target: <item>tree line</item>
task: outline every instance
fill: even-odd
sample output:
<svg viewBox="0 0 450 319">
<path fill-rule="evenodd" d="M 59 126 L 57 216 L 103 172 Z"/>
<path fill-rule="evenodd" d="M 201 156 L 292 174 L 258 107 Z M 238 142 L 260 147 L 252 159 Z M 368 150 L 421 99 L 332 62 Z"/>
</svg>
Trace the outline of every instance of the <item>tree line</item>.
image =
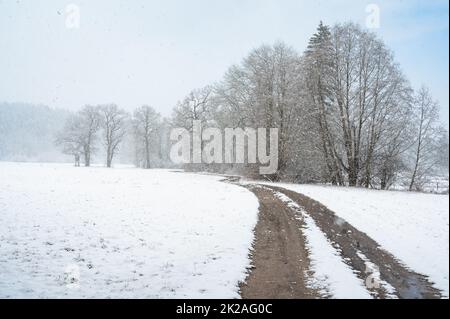
<svg viewBox="0 0 450 319">
<path fill-rule="evenodd" d="M 111 167 L 122 143 L 126 142 L 134 145 L 134 156 L 135 164 L 140 167 L 151 168 L 151 158 L 156 145 L 160 144 L 158 137 L 160 136 L 161 126 L 160 115 L 151 107 L 146 105 L 136 109 L 132 115 L 129 114 L 114 104 L 105 104 L 107 105 L 90 106 L 86 106 L 81 110 L 68 118 L 63 129 L 58 134 L 56 140 L 56 144 L 60 146 L 65 154 L 73 156 L 77 159 L 83 157 L 85 166 L 90 167 L 92 156 L 99 151 L 99 144 L 103 145 L 106 167 Z"/>
<path fill-rule="evenodd" d="M 402 72 L 392 53 L 376 35 L 353 23 L 339 24 L 330 27 L 320 23 L 316 32 L 310 39 L 306 51 L 300 54 L 291 47 L 281 42 L 256 48 L 237 65 L 231 66 L 219 82 L 192 91 L 176 105 L 170 118 L 164 120 L 151 108 L 145 105 L 129 115 L 114 105 L 87 107 L 69 119 L 58 140 L 66 153 L 83 154 L 85 164 L 89 167 L 91 155 L 96 149 L 96 139 L 101 140 L 106 151 L 106 165 L 110 167 L 119 146 L 129 131 L 135 150 L 135 162 L 139 167 L 151 168 L 151 155 L 156 153 L 160 165 L 166 163 L 169 144 L 168 132 L 171 127 L 184 127 L 191 132 L 193 120 L 201 121 L 203 127 L 236 128 L 255 127 L 278 128 L 279 168 L 277 174 L 265 178 L 301 182 L 315 182 L 388 189 L 401 177 L 408 179 L 409 190 L 421 189 L 428 176 L 440 169 L 448 171 L 448 133 L 439 125 L 438 106 L 425 86 L 415 92 Z M 249 164 L 187 165 L 188 169 L 228 172 L 257 176 L 256 166 Z"/>
<path fill-rule="evenodd" d="M 407 177 L 409 190 L 421 189 L 427 178 L 441 169 L 448 171 L 448 133 L 439 124 L 438 112 L 439 108 L 426 86 L 414 91 L 394 59 L 394 55 L 376 35 L 353 23 L 337 24 L 331 28 L 321 22 L 303 54 L 281 42 L 271 46 L 264 45 L 254 50 L 238 65 L 230 67 L 220 82 L 202 89 L 193 91 L 175 109 L 172 121 L 189 129 L 190 120 L 197 119 L 208 125 L 223 127 L 275 127 L 279 129 L 279 172 L 270 179 L 300 182 L 322 182 L 337 185 L 361 186 L 386 189 L 392 186 L 399 177 Z M 244 174 L 256 174 L 251 164 L 232 168 Z"/>
</svg>

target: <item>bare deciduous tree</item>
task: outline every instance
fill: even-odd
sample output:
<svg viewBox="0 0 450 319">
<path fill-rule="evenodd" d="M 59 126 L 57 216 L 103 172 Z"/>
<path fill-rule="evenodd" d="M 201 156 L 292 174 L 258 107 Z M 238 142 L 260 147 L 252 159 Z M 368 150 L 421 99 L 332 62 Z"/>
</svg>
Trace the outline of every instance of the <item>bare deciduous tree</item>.
<svg viewBox="0 0 450 319">
<path fill-rule="evenodd" d="M 69 117 L 62 132 L 59 132 L 56 143 L 63 146 L 63 152 L 74 156 L 79 160 L 80 155 L 84 155 L 84 163 L 86 167 L 90 166 L 91 161 L 91 157 L 95 150 L 95 143 L 100 125 L 100 120 L 97 108 L 90 106 L 85 106 L 82 110 Z"/>
<path fill-rule="evenodd" d="M 112 104 L 108 105 L 103 105 L 98 107 L 99 112 L 101 119 L 101 124 L 103 131 L 103 142 L 105 147 L 106 153 L 106 165 L 108 168 L 111 167 L 114 156 L 118 150 L 119 145 L 122 141 L 126 133 L 126 121 L 128 117 L 127 113 L 120 109 L 119 109 L 117 105 Z"/>
<path fill-rule="evenodd" d="M 213 120 L 215 112 L 214 91 L 212 86 L 207 86 L 203 88 L 191 91 L 183 100 L 178 103 L 173 112 L 171 123 L 172 127 L 181 127 L 187 129 L 190 133 L 194 133 L 194 121 L 200 121 L 201 126 L 200 131 L 196 133 L 201 135 L 204 127 L 210 124 Z M 196 170 L 200 170 L 204 169 L 204 164 L 196 163 L 193 165 L 185 165 L 185 169 Z M 193 154 L 193 158 L 198 159 L 202 157 L 201 151 Z M 201 148 L 203 149 L 204 141 L 200 139 Z M 192 140 L 192 146 L 195 142 Z M 192 151 L 196 151 L 194 147 Z"/>
<path fill-rule="evenodd" d="M 136 143 L 138 148 L 143 147 L 143 151 L 145 159 L 145 168 L 148 169 L 151 167 L 151 162 L 150 158 L 151 152 L 151 145 L 152 141 L 158 132 L 157 131 L 159 127 L 160 116 L 154 109 L 149 106 L 143 106 L 135 110 L 133 117 L 133 125 Z"/>
<path fill-rule="evenodd" d="M 416 131 L 415 136 L 414 151 L 413 155 L 414 161 L 409 189 L 409 190 L 420 189 L 418 182 L 434 165 L 435 159 L 436 161 L 435 152 L 437 137 L 437 130 L 436 125 L 438 117 L 438 105 L 432 98 L 428 88 L 423 87 L 416 93 L 414 104 L 414 122 Z"/>
<path fill-rule="evenodd" d="M 95 142 L 97 138 L 97 133 L 100 127 L 100 117 L 97 107 L 87 105 L 79 113 L 82 122 L 83 138 L 83 150 L 85 166 L 89 168 L 91 161 L 91 156 L 96 150 L 95 146 Z"/>
<path fill-rule="evenodd" d="M 80 116 L 77 114 L 73 114 L 67 119 L 61 132 L 58 132 L 56 137 L 55 144 L 61 147 L 63 153 L 74 157 L 75 166 L 79 166 L 79 158 L 83 151 L 84 141 L 82 133 L 82 122 Z"/>
<path fill-rule="evenodd" d="M 201 89 L 197 89 L 190 92 L 175 108 L 173 112 L 172 121 L 174 126 L 186 128 L 187 130 L 192 131 L 193 120 L 201 121 L 202 125 L 206 124 L 213 118 L 214 110 L 214 105 L 212 102 L 213 89 L 210 85 Z"/>
<path fill-rule="evenodd" d="M 303 75 L 301 71 L 301 59 L 293 49 L 285 44 L 280 42 L 272 46 L 265 45 L 252 51 L 244 60 L 242 64 L 231 67 L 226 74 L 224 80 L 218 86 L 216 90 L 217 94 L 216 99 L 220 107 L 215 117 L 221 126 L 234 128 L 247 126 L 252 127 L 278 128 L 279 158 L 278 156 L 279 173 L 271 178 L 280 178 L 287 174 L 296 174 L 291 169 L 294 162 L 297 163 L 299 152 L 298 138 L 305 127 L 302 122 L 307 114 L 302 96 Z"/>
</svg>

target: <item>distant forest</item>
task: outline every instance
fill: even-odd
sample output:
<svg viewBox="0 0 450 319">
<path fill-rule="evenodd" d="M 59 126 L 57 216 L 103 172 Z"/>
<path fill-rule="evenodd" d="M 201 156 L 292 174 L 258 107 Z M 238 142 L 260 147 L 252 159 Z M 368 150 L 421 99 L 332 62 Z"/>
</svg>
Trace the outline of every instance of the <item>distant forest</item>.
<svg viewBox="0 0 450 319">
<path fill-rule="evenodd" d="M 63 126 L 70 113 L 69 111 L 58 109 L 53 109 L 43 105 L 36 105 L 21 103 L 0 103 L 0 160 L 7 161 L 63 161 L 69 159 L 57 149 L 54 142 L 56 134 Z"/>
</svg>

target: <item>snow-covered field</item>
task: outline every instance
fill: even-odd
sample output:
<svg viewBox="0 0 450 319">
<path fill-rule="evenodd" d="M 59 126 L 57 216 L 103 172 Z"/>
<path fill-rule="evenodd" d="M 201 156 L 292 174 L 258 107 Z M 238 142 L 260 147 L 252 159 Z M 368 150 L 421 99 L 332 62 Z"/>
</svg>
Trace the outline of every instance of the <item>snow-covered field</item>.
<svg viewBox="0 0 450 319">
<path fill-rule="evenodd" d="M 241 187 L 219 182 L 219 177 L 172 172 L 164 170 L 144 170 L 128 168 L 78 168 L 61 164 L 0 163 L 0 298 L 38 297 L 151 298 L 189 297 L 194 298 L 238 298 L 238 282 L 244 280 L 249 263 L 248 254 L 253 238 L 253 229 L 257 221 L 258 201 L 253 194 Z"/>
<path fill-rule="evenodd" d="M 0 163 L 0 298 L 174 298 L 178 297 L 203 298 L 238 298 L 238 282 L 244 281 L 249 263 L 248 255 L 253 239 L 253 229 L 257 223 L 258 200 L 252 193 L 241 187 L 220 182 L 221 176 L 194 174 L 161 170 L 145 170 L 123 167 L 108 169 L 102 167 L 76 168 L 68 164 Z M 402 192 L 277 183 L 276 185 L 304 194 L 321 202 L 357 228 L 370 236 L 412 270 L 427 275 L 445 295 L 449 296 L 449 196 Z M 326 281 L 328 291 L 334 298 L 371 297 L 360 282 L 332 248 L 326 237 L 306 214 L 302 214 L 307 226 L 304 230 L 315 275 L 310 284 L 316 288 Z M 287 198 L 282 197 L 290 205 L 294 204 Z"/>
<path fill-rule="evenodd" d="M 358 229 L 364 232 L 374 239 L 385 249 L 394 255 L 410 269 L 428 276 L 433 283 L 448 297 L 449 293 L 449 196 L 395 191 L 382 191 L 314 185 L 305 185 L 276 183 L 275 185 L 298 192 L 317 200 Z"/>
</svg>

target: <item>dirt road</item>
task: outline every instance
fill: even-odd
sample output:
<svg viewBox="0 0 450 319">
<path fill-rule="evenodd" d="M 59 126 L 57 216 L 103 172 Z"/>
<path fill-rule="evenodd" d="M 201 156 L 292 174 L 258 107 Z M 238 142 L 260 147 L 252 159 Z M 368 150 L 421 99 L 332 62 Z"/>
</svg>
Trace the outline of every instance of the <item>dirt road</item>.
<svg viewBox="0 0 450 319">
<path fill-rule="evenodd" d="M 302 225 L 283 202 L 274 196 L 272 191 L 259 187 L 248 187 L 257 196 L 260 202 L 259 220 L 255 230 L 255 239 L 252 256 L 253 268 L 245 284 L 241 284 L 241 296 L 246 299 L 251 298 L 309 298 L 320 297 L 316 292 L 307 288 L 305 276 L 309 268 L 309 261 L 305 247 L 304 238 L 300 230 Z"/>
<path fill-rule="evenodd" d="M 282 194 L 286 196 L 300 207 L 311 217 L 333 246 L 340 254 L 343 260 L 364 283 L 367 278 L 367 262 L 378 267 L 380 279 L 393 287 L 395 291 L 388 291 L 384 285 L 368 285 L 367 291 L 375 298 L 442 298 L 439 290 L 435 289 L 425 276 L 412 271 L 400 263 L 394 256 L 383 250 L 377 242 L 345 221 L 337 216 L 323 205 L 301 194 L 281 188 L 254 184 L 242 186 L 246 187 L 258 197 L 260 203 L 259 220 L 255 230 L 255 240 L 251 258 L 253 266 L 245 283 L 241 284 L 241 297 L 246 298 L 326 298 L 331 296 L 322 294 L 312 288 L 308 283 L 309 276 L 313 276 L 310 267 L 310 262 L 308 251 L 305 246 L 305 239 L 302 229 L 304 225 L 300 213 L 280 199 L 278 195 Z M 226 181 L 238 184 L 238 179 L 234 178 Z"/>
</svg>

